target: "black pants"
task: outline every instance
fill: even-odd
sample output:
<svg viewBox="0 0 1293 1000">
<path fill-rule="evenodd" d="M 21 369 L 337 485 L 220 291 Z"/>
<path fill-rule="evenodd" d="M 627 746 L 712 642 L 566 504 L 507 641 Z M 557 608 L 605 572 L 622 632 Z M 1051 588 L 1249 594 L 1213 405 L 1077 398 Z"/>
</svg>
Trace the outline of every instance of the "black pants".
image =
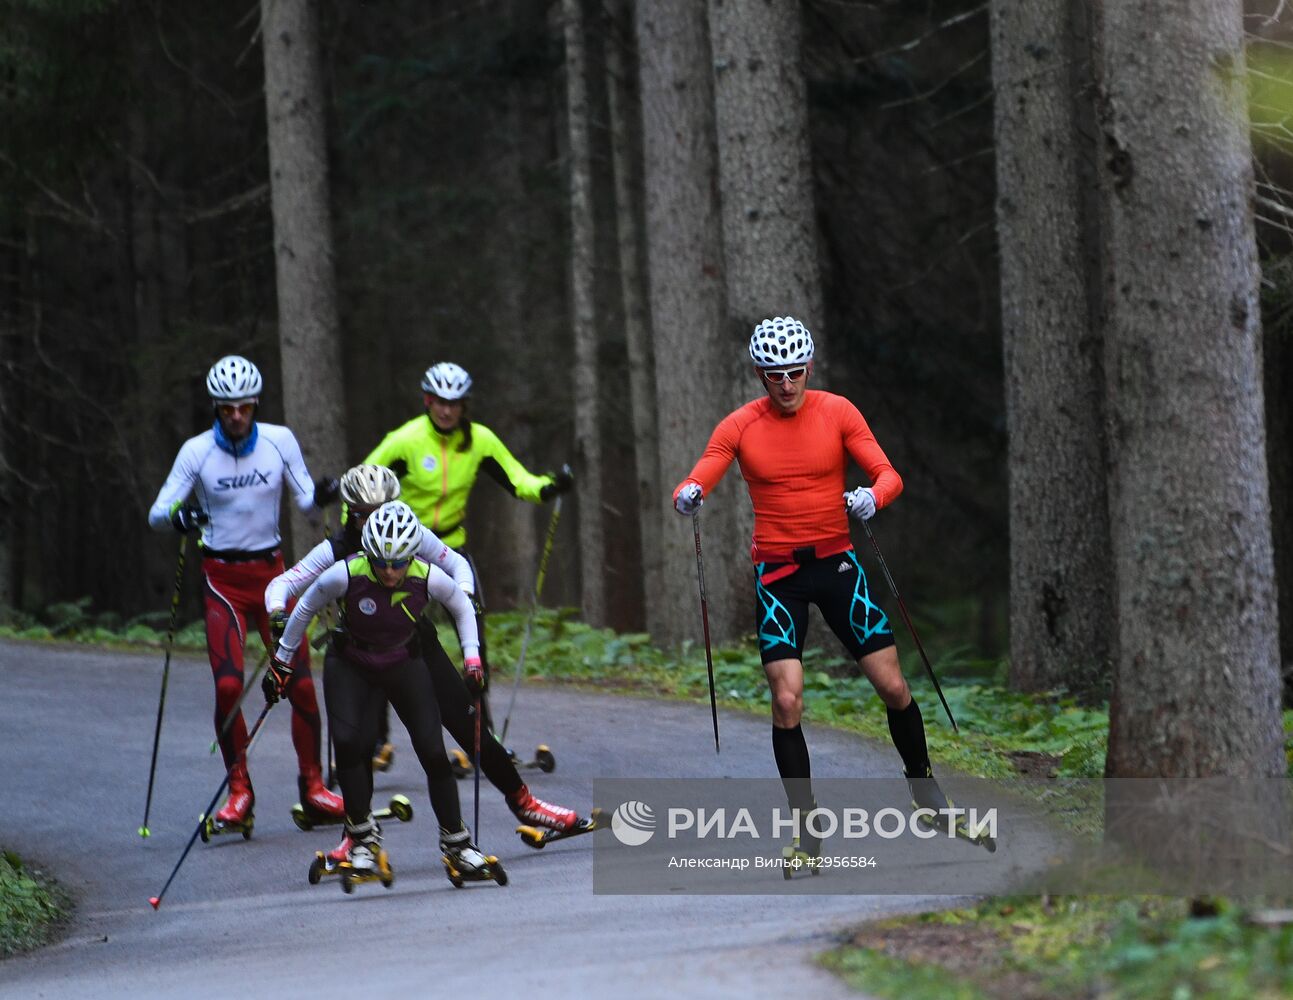
<svg viewBox="0 0 1293 1000">
<path fill-rule="evenodd" d="M 419 659 L 407 659 L 389 668 L 373 669 L 355 664 L 334 648 L 330 647 L 325 660 L 324 683 L 326 707 L 336 755 L 337 774 L 346 808 L 347 819 L 353 824 L 363 823 L 370 813 L 373 788 L 371 751 L 383 705 L 389 701 L 408 731 L 416 754 L 426 774 L 431 803 L 440 826 L 454 832 L 463 826 L 457 788 L 443 744 L 440 714 L 429 672 Z"/>
<path fill-rule="evenodd" d="M 437 636 L 434 624 L 424 617 L 419 622 L 418 626 L 423 655 L 432 680 L 444 727 L 469 757 L 473 754 L 475 734 L 474 702 L 461 675 L 445 651 Z M 481 742 L 481 770 L 485 777 L 506 796 L 520 788 L 522 780 L 507 752 L 494 735 L 487 699 L 482 699 Z"/>
</svg>

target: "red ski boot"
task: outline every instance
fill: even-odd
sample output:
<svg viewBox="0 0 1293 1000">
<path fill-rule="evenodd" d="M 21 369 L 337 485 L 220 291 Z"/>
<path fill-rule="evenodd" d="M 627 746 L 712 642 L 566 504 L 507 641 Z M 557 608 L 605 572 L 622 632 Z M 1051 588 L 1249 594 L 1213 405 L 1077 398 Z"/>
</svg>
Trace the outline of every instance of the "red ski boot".
<svg viewBox="0 0 1293 1000">
<path fill-rule="evenodd" d="M 315 857 L 310 866 L 307 878 L 310 885 L 317 884 L 323 876 L 337 874 L 340 863 L 348 859 L 354 842 L 346 831 L 337 847 L 327 853 L 320 851 L 316 852 Z"/>
<path fill-rule="evenodd" d="M 522 784 L 518 790 L 506 798 L 507 804 L 518 820 L 525 824 L 553 830 L 564 833 L 572 829 L 579 821 L 579 817 L 573 810 L 546 802 L 533 796 L 526 785 Z"/>
<path fill-rule="evenodd" d="M 300 796 L 300 806 L 306 818 L 314 825 L 324 825 L 345 821 L 345 810 L 342 798 L 328 790 L 323 783 L 320 765 L 314 765 L 303 770 L 298 779 L 298 788 Z"/>
<path fill-rule="evenodd" d="M 233 833 L 241 833 L 244 839 L 250 839 L 254 823 L 254 794 L 245 763 L 237 763 L 229 773 L 229 795 L 223 807 L 212 817 L 207 817 L 200 831 L 203 842 L 208 842 L 211 836 Z"/>
</svg>

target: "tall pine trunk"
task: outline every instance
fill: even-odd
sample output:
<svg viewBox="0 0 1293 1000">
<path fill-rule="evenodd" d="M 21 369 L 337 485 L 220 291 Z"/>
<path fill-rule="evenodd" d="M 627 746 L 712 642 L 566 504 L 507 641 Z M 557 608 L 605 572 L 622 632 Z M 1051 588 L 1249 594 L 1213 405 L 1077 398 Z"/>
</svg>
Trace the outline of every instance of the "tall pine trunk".
<svg viewBox="0 0 1293 1000">
<path fill-rule="evenodd" d="M 655 363 L 661 490 L 656 499 L 656 516 L 661 519 L 660 546 L 664 587 L 648 596 L 648 627 L 658 642 L 675 643 L 701 636 L 691 525 L 673 511 L 670 491 L 699 457 L 715 425 L 734 406 L 746 367 L 739 361 L 743 347 L 727 334 L 710 47 L 705 7 L 694 0 L 653 0 L 636 6 L 642 116 L 648 289 Z M 701 517 L 711 629 L 716 638 L 728 639 L 748 633 L 752 624 L 747 493 L 734 468 L 721 486 L 708 497 Z"/>
<path fill-rule="evenodd" d="M 598 351 L 599 340 L 595 300 L 594 247 L 595 225 L 593 208 L 584 20 L 581 0 L 562 0 L 563 28 L 565 47 L 567 125 L 569 142 L 570 280 L 574 343 L 575 430 L 578 475 L 581 483 L 578 524 L 582 611 L 587 622 L 596 626 L 606 625 L 605 551 L 602 509 L 602 450 L 600 437 Z"/>
<path fill-rule="evenodd" d="M 319 48 L 319 26 L 316 0 L 261 0 L 266 105 L 285 420 L 298 437 L 311 474 L 339 476 L 345 469 L 344 387 L 341 371 L 341 347 L 336 297 L 325 128 L 325 96 Z M 303 518 L 293 513 L 293 539 L 295 552 L 302 556 L 314 540 Z"/>
<path fill-rule="evenodd" d="M 729 330 L 734 357 L 761 319 L 790 314 L 802 321 L 817 339 L 822 331 L 822 293 L 818 260 L 802 45 L 801 10 L 797 0 L 746 2 L 735 0 L 708 0 L 715 78 L 715 103 Z M 753 396 L 760 387 L 751 372 L 743 383 L 743 397 Z"/>
<path fill-rule="evenodd" d="M 615 215 L 621 302 L 624 316 L 637 495 L 636 514 L 639 530 L 644 595 L 652 595 L 663 590 L 658 502 L 661 490 L 653 367 L 649 323 L 643 291 L 643 270 L 639 244 L 639 214 L 637 178 L 634 171 L 636 122 L 631 120 L 632 96 L 628 66 L 633 65 L 632 3 L 628 0 L 619 0 L 612 9 L 606 51 L 607 99 L 615 198 Z"/>
<path fill-rule="evenodd" d="M 1160 0 L 1119 0 L 1106 4 L 1104 79 L 1107 91 L 1102 172 L 1108 196 L 1111 287 L 1106 366 L 1110 411 L 1111 515 L 1118 595 L 1119 646 L 1110 716 L 1109 776 L 1283 775 L 1286 770 L 1281 729 L 1274 584 L 1265 442 L 1257 262 L 1250 202 L 1254 182 L 1245 108 L 1242 8 L 1237 0 L 1185 7 Z"/>
<path fill-rule="evenodd" d="M 1103 696 L 1109 676 L 1114 637 L 1103 417 L 1101 226 L 1096 188 L 1093 108 L 1095 39 L 1085 0 L 994 0 L 991 7 L 997 175 L 997 205 L 1010 481 L 1010 674 L 1013 687 L 1030 691 L 1066 688 L 1093 699 Z"/>
</svg>

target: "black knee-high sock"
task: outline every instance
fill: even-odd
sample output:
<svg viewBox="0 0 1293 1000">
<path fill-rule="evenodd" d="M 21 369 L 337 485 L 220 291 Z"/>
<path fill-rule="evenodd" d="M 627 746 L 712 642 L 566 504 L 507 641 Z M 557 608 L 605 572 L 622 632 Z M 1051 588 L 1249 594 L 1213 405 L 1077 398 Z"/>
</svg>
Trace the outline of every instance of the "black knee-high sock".
<svg viewBox="0 0 1293 1000">
<path fill-rule="evenodd" d="M 905 770 L 909 777 L 923 777 L 931 770 L 928 753 L 922 714 L 916 701 L 913 697 L 908 706 L 904 710 L 887 709 L 888 723 L 893 742 L 903 761 Z"/>
<path fill-rule="evenodd" d="M 790 806 L 805 811 L 812 809 L 813 801 L 811 786 L 811 769 L 809 753 L 801 725 L 797 725 L 792 728 L 780 728 L 774 725 L 772 729 L 772 739 L 774 755 Z"/>
</svg>

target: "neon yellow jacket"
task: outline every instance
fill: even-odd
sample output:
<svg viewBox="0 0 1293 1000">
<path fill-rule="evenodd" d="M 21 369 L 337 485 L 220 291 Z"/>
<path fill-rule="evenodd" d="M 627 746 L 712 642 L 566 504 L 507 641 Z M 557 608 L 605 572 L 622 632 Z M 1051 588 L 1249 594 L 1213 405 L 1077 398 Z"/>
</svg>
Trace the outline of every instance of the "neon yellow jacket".
<svg viewBox="0 0 1293 1000">
<path fill-rule="evenodd" d="M 554 482 L 551 476 L 532 474 L 515 458 L 491 429 L 473 421 L 471 425 L 471 446 L 465 451 L 457 450 L 464 438 L 462 427 L 444 435 L 436 429 L 429 416 L 424 414 L 411 420 L 388 434 L 364 461 L 385 466 L 395 471 L 401 483 L 401 499 L 410 505 L 421 521 L 452 548 L 461 548 L 466 542 L 465 518 L 468 499 L 479 471 L 484 470 L 518 498 L 534 503 L 542 503 L 541 490 Z"/>
</svg>

